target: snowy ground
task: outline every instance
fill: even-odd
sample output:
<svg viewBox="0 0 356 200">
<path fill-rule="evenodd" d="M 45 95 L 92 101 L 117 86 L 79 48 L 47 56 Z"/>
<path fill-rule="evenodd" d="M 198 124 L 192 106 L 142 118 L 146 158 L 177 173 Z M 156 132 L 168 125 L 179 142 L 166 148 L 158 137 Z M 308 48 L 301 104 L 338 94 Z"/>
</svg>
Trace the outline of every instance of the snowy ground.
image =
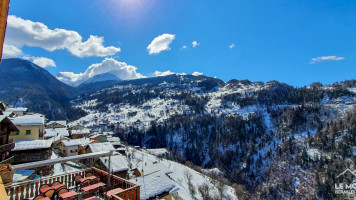
<svg viewBox="0 0 356 200">
<path fill-rule="evenodd" d="M 59 163 L 58 163 L 54 165 L 54 170 L 52 175 L 49 176 L 53 176 L 66 173 L 80 170 L 77 168 L 71 167 L 71 166 Z M 52 152 L 52 154 L 51 159 L 55 159 L 59 157 L 55 152 Z"/>
<path fill-rule="evenodd" d="M 18 170 L 20 171 L 15 171 L 13 178 L 13 182 L 21 182 L 28 178 L 29 178 L 30 174 L 31 175 L 36 171 L 34 170 Z"/>
</svg>

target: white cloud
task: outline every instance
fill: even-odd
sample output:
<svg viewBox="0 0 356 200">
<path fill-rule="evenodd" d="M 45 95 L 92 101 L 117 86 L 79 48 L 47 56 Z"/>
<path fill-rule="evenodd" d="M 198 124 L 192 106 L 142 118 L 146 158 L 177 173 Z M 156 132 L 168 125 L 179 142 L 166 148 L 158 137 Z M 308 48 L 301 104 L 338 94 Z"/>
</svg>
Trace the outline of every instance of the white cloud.
<svg viewBox="0 0 356 200">
<path fill-rule="evenodd" d="M 330 56 L 319 56 L 321 57 L 312 58 L 310 62 L 310 64 L 313 64 L 317 62 L 327 61 L 329 60 L 336 61 L 345 60 L 345 58 L 344 57 Z"/>
<path fill-rule="evenodd" d="M 187 49 L 187 46 L 186 45 L 182 46 L 183 47 L 179 50 L 181 50 Z"/>
<path fill-rule="evenodd" d="M 153 39 L 153 40 L 149 45 L 147 48 L 147 51 L 148 49 L 150 55 L 155 54 L 157 54 L 161 52 L 161 51 L 170 50 L 170 48 L 169 46 L 175 38 L 175 36 L 174 34 L 170 34 L 167 33 L 160 35 Z"/>
<path fill-rule="evenodd" d="M 56 67 L 56 65 L 54 61 L 52 59 L 44 57 L 30 57 L 32 58 L 32 62 L 37 65 L 44 68 L 47 67 Z"/>
<path fill-rule="evenodd" d="M 103 46 L 104 39 L 102 37 L 90 35 L 89 39 L 83 42 L 83 39 L 80 34 L 75 31 L 62 29 L 58 28 L 53 29 L 49 29 L 46 25 L 40 22 L 35 22 L 17 17 L 13 15 L 9 15 L 8 17 L 6 33 L 5 44 L 13 46 L 19 49 L 23 47 L 23 46 L 38 47 L 45 49 L 48 51 L 52 51 L 60 49 L 64 49 L 68 50 L 71 54 L 80 57 L 98 56 L 101 57 L 117 54 L 115 53 L 120 52 L 120 48 L 112 46 L 106 47 Z"/>
<path fill-rule="evenodd" d="M 120 62 L 112 58 L 106 58 L 100 63 L 98 63 L 90 65 L 84 73 L 74 74 L 76 73 L 70 72 L 60 72 L 60 75 L 57 76 L 58 79 L 68 84 L 69 83 L 76 86 L 84 82 L 93 76 L 105 73 L 110 73 L 114 75 L 123 80 L 128 80 L 133 79 L 144 78 L 146 77 L 140 74 L 141 73 L 136 72 L 137 68 L 124 62 Z"/>
<path fill-rule="evenodd" d="M 153 74 L 153 76 L 157 77 L 160 76 L 166 76 L 174 74 L 179 75 L 187 75 L 187 74 L 183 72 L 181 73 L 171 72 L 173 71 L 168 70 L 166 71 L 162 71 L 164 72 L 159 71 L 155 71 Z"/>
<path fill-rule="evenodd" d="M 234 42 L 233 44 L 232 42 L 229 46 L 230 49 L 234 48 L 235 46 Z"/>
<path fill-rule="evenodd" d="M 196 41 L 193 41 L 192 44 L 193 49 L 194 48 L 199 45 L 201 44 Z"/>
<path fill-rule="evenodd" d="M 197 72 L 193 72 L 192 75 L 195 76 L 199 76 L 204 74 L 200 72 L 195 71 Z"/>
<path fill-rule="evenodd" d="M 21 49 L 16 47 L 17 46 L 6 44 L 4 44 L 3 49 L 3 57 L 6 58 L 10 58 L 20 56 L 23 54 Z"/>
<path fill-rule="evenodd" d="M 165 76 L 169 75 L 176 74 L 175 72 L 170 72 L 172 71 L 168 70 L 163 72 L 159 71 L 156 71 L 152 74 L 156 77 L 161 76 Z"/>
</svg>

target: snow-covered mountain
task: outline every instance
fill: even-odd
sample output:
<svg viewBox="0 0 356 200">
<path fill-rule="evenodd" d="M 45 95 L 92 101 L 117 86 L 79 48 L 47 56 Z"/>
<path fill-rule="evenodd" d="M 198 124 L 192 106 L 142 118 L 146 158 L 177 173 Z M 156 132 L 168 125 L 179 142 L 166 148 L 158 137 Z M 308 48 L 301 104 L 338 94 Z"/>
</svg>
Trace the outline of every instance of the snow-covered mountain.
<svg viewBox="0 0 356 200">
<path fill-rule="evenodd" d="M 317 199 L 330 199 L 336 197 L 331 189 L 338 180 L 334 179 L 347 168 L 354 169 L 356 150 L 356 81 L 354 80 L 326 85 L 316 83 L 299 88 L 275 81 L 264 83 L 245 80 L 232 80 L 227 82 L 211 77 L 174 74 L 166 76 L 121 81 L 113 80 L 103 81 L 112 75 L 104 75 L 75 88 L 66 86 L 77 95 L 64 103 L 72 109 L 61 111 L 62 115 L 75 115 L 77 120 L 70 122 L 103 131 L 113 131 L 124 141 L 130 144 L 151 148 L 166 148 L 172 151 L 172 158 L 182 163 L 190 162 L 203 168 L 218 168 L 231 183 L 238 185 L 241 199 L 307 199 L 317 197 Z M 52 115 L 60 113 L 53 111 L 53 103 L 46 107 L 38 100 L 27 96 L 36 96 L 38 88 L 45 93 L 51 94 L 52 90 L 41 90 L 47 87 L 46 83 L 40 81 L 37 86 L 27 90 L 28 94 L 21 97 L 24 101 L 31 103 L 31 109 L 45 108 Z M 16 91 L 20 88 L 31 86 L 29 82 L 18 82 L 6 95 L 17 97 Z M 6 79 L 1 87 L 5 87 L 16 79 Z M 43 73 L 37 79 L 42 80 L 51 74 Z M 16 78 L 16 72 L 13 72 L 7 76 Z M 25 68 L 31 71 L 43 70 L 36 68 Z M 58 100 L 57 105 L 64 106 Z M 55 95 L 65 95 L 59 92 Z"/>
<path fill-rule="evenodd" d="M 244 185 L 244 190 L 260 198 L 265 198 L 265 192 L 277 198 L 298 198 L 304 196 L 302 192 L 308 192 L 310 196 L 316 196 L 321 189 L 311 190 L 307 187 L 316 187 L 314 168 L 319 161 L 314 159 L 317 154 L 329 155 L 330 151 L 319 147 L 322 138 L 330 136 L 324 136 L 322 130 L 328 130 L 331 125 L 342 119 L 354 119 L 347 116 L 355 112 L 356 96 L 356 81 L 347 81 L 324 86 L 318 83 L 301 88 L 296 88 L 276 81 L 272 81 L 268 83 L 232 80 L 226 83 L 218 79 L 202 76 L 197 77 L 186 75 L 172 75 L 163 77 L 121 82 L 117 85 L 88 94 L 83 95 L 75 100 L 74 106 L 84 110 L 89 114 L 71 123 L 78 124 L 100 130 L 113 131 L 130 144 L 144 146 L 151 148 L 165 147 L 175 152 L 180 159 L 191 161 L 195 164 L 204 167 L 218 167 L 233 183 Z M 336 126 L 350 138 L 353 133 L 350 129 L 342 126 Z M 352 151 L 356 144 L 349 143 L 344 147 Z M 283 189 L 283 180 L 290 182 L 291 186 Z M 275 185 L 274 189 L 266 186 L 263 182 Z M 314 160 L 314 164 L 305 164 L 308 159 Z"/>
<path fill-rule="evenodd" d="M 95 82 L 112 81 L 118 81 L 122 80 L 115 75 L 109 72 L 96 75 L 92 77 L 76 77 L 76 75 L 70 72 L 62 72 L 57 74 L 56 73 L 56 78 L 66 84 L 71 86 L 76 87 L 82 84 L 95 83 Z"/>
<path fill-rule="evenodd" d="M 102 73 L 104 74 L 100 74 L 92 77 L 83 82 L 82 84 L 92 83 L 104 81 L 118 81 L 122 80 L 113 74 L 109 73 Z"/>
</svg>

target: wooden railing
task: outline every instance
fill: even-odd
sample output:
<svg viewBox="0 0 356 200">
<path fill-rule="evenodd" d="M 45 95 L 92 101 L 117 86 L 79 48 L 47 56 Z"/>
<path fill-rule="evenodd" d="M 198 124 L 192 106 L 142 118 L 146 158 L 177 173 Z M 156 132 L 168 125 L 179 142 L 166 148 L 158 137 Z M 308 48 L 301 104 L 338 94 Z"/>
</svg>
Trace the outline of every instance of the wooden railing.
<svg viewBox="0 0 356 200">
<path fill-rule="evenodd" d="M 140 186 L 138 185 L 135 186 L 127 189 L 123 191 L 113 195 L 112 198 L 114 200 L 139 200 L 140 198 Z"/>
<path fill-rule="evenodd" d="M 10 164 L 14 162 L 14 156 L 10 156 L 12 157 L 7 158 L 4 160 L 0 162 L 0 164 Z"/>
<path fill-rule="evenodd" d="M 86 173 L 91 172 L 96 176 L 101 177 L 103 182 L 106 183 L 108 177 L 108 173 L 102 170 L 95 168 L 89 168 L 84 170 L 72 172 L 55 176 L 48 177 L 36 180 L 22 182 L 20 183 L 16 183 L 6 186 L 5 188 L 10 200 L 20 200 L 26 198 L 34 197 L 40 194 L 39 189 L 41 185 L 46 184 L 51 184 L 56 181 L 58 181 L 67 185 L 67 188 L 75 187 L 75 176 L 80 175 L 84 178 Z M 139 188 L 140 186 L 136 184 L 116 176 L 111 176 L 111 182 L 112 186 L 107 189 L 120 188 L 124 189 L 124 191 L 120 193 L 129 193 L 124 195 L 132 197 L 138 197 L 129 199 L 139 199 Z M 138 190 L 136 189 L 132 191 L 131 188 L 137 188 L 138 186 Z M 138 191 L 138 195 L 133 193 Z"/>
</svg>

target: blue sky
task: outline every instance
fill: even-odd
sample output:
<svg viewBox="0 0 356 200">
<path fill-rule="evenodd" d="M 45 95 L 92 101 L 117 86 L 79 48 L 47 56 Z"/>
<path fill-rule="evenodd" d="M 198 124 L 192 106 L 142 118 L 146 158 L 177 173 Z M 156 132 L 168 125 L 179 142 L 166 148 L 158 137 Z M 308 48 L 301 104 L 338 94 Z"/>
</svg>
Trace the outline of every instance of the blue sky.
<svg viewBox="0 0 356 200">
<path fill-rule="evenodd" d="M 32 60 L 41 57 L 51 59 L 53 63 L 43 59 L 37 59 L 38 62 L 55 66 L 45 68 L 54 75 L 63 72 L 84 73 L 90 65 L 92 70 L 85 74 L 86 78 L 95 74 L 112 70 L 124 79 L 154 76 L 155 71 L 163 72 L 167 71 L 190 74 L 198 72 L 227 81 L 231 79 L 248 79 L 252 81 L 265 81 L 276 80 L 296 86 L 302 86 L 319 81 L 325 84 L 356 78 L 356 2 L 352 0 L 338 1 L 325 0 L 251 1 L 229 0 L 231 1 L 189 0 L 65 0 L 58 1 L 37 0 L 11 0 L 9 13 L 12 17 L 5 40 L 4 54 L 8 57 L 21 57 Z M 33 24 L 31 30 L 22 31 L 30 25 L 29 21 L 42 23 L 47 27 L 45 37 L 52 37 L 49 44 L 33 36 L 38 31 Z M 78 38 L 76 34 L 68 35 L 69 31 L 75 31 L 82 39 L 76 46 L 68 43 L 69 39 L 64 42 L 64 37 Z M 85 43 L 91 35 L 103 38 L 104 42 L 93 42 L 93 46 Z M 162 36 L 153 45 L 152 55 L 147 48 L 158 36 Z M 24 41 L 28 37 L 35 41 Z M 198 44 L 193 48 L 193 40 Z M 55 32 L 56 28 L 64 30 Z M 117 71 L 115 67 L 122 68 Z"/>
</svg>

